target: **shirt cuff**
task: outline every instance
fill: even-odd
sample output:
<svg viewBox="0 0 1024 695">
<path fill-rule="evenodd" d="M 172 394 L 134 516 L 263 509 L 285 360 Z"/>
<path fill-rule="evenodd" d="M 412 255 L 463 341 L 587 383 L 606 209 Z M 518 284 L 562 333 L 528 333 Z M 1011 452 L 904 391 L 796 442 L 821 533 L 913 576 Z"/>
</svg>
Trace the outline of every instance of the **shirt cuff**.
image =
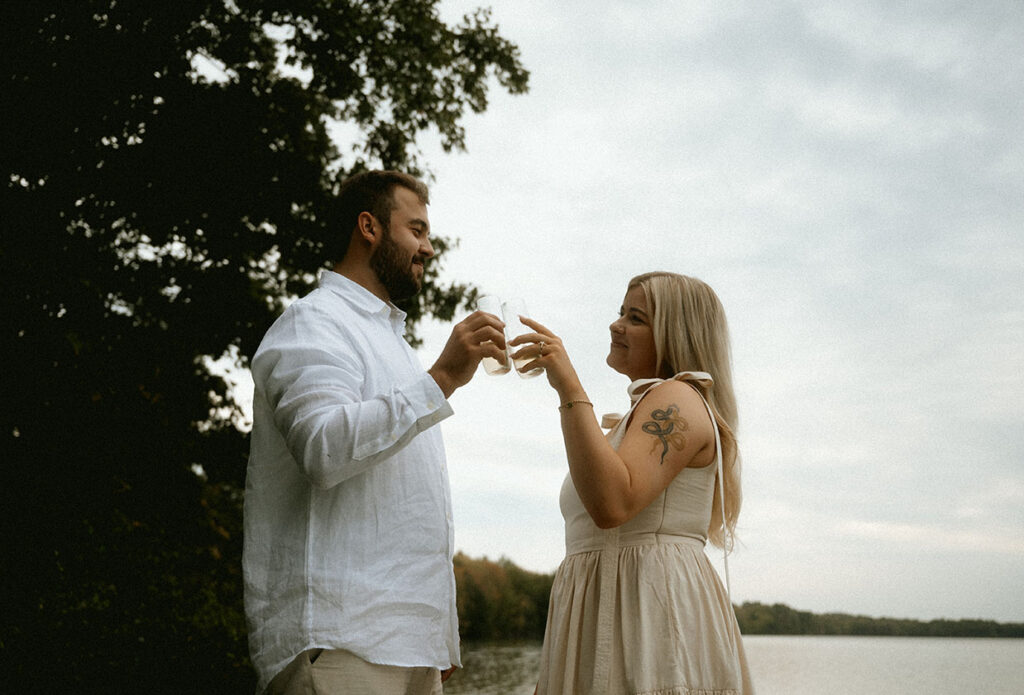
<svg viewBox="0 0 1024 695">
<path fill-rule="evenodd" d="M 421 431 L 440 422 L 455 413 L 443 392 L 434 379 L 427 372 L 423 372 L 421 376 L 414 382 L 402 389 L 406 394 L 415 413 Z"/>
</svg>

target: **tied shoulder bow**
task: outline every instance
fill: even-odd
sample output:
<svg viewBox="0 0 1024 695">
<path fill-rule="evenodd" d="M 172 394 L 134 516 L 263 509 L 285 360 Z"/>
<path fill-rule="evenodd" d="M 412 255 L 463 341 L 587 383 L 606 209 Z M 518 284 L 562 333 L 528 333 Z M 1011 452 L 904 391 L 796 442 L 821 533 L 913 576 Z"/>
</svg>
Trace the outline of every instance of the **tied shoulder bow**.
<svg viewBox="0 0 1024 695">
<path fill-rule="evenodd" d="M 627 391 L 631 401 L 631 410 L 644 394 L 656 385 L 673 380 L 695 382 L 706 390 L 713 385 L 713 379 L 711 375 L 705 372 L 688 371 L 678 373 L 669 379 L 652 378 L 635 380 L 628 386 Z M 612 429 L 621 422 L 625 415 L 620 413 L 609 413 L 602 415 L 601 424 L 602 429 Z"/>
</svg>

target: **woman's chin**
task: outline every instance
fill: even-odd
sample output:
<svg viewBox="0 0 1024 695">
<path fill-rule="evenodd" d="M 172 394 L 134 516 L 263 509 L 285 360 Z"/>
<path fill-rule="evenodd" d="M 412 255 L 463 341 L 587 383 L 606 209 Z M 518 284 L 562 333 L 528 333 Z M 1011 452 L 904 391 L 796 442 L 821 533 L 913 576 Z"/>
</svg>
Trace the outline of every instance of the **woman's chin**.
<svg viewBox="0 0 1024 695">
<path fill-rule="evenodd" d="M 623 371 L 623 367 L 618 357 L 615 353 L 614 347 L 609 354 L 606 359 L 606 364 L 610 367 L 617 372 L 621 374 L 625 374 L 625 371 Z"/>
</svg>

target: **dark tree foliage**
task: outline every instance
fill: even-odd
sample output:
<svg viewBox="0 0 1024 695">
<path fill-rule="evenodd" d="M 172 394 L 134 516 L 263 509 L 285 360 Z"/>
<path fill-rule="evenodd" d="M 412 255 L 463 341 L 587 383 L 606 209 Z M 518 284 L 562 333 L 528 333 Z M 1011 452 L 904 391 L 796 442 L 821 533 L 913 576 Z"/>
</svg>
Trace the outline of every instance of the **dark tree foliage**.
<svg viewBox="0 0 1024 695">
<path fill-rule="evenodd" d="M 517 52 L 482 10 L 452 26 L 440 21 L 436 0 L 65 0 L 2 2 L 0 36 L 4 56 L 0 92 L 0 283 L 4 305 L 0 361 L 4 365 L 1 439 L 4 560 L 0 638 L 1 680 L 11 692 L 252 692 L 240 607 L 240 503 L 247 449 L 227 383 L 207 369 L 206 358 L 230 355 L 241 368 L 288 297 L 305 293 L 328 259 L 324 250 L 332 235 L 331 199 L 341 178 L 362 168 L 387 167 L 423 174 L 416 134 L 434 131 L 448 150 L 464 147 L 463 114 L 486 109 L 488 86 L 494 81 L 511 93 L 524 93 L 528 79 Z M 423 293 L 408 307 L 412 325 L 426 314 L 447 319 L 474 291 L 465 285 L 440 286 L 435 262 Z M 357 135 L 340 151 L 328 135 L 335 121 Z"/>
<path fill-rule="evenodd" d="M 496 563 L 485 558 L 475 560 L 459 552 L 454 558 L 460 635 L 463 639 L 472 641 L 539 640 L 543 638 L 554 575 L 533 573 L 519 567 L 504 557 Z"/>
</svg>

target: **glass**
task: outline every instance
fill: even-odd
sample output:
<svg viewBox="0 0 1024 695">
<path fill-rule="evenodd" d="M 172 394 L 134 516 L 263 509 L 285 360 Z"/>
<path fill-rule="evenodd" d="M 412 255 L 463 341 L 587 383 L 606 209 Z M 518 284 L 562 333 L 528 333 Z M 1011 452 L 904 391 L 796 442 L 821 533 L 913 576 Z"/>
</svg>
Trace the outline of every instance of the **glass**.
<svg viewBox="0 0 1024 695">
<path fill-rule="evenodd" d="M 520 321 L 520 316 L 529 317 L 524 300 L 516 298 L 507 300 L 502 305 L 502 314 L 505 325 L 506 340 L 510 341 L 517 336 L 527 333 L 535 332 Z M 535 368 L 525 372 L 521 370 L 526 364 L 531 362 L 537 357 L 531 356 L 515 361 L 516 371 L 523 378 L 532 378 L 544 372 L 543 368 Z M 520 349 L 524 346 L 519 346 L 513 349 Z"/>
<path fill-rule="evenodd" d="M 490 357 L 483 357 L 481 363 L 486 374 L 491 375 L 500 375 L 509 372 L 511 367 L 507 349 L 503 361 Z M 500 318 L 502 314 L 502 308 L 501 301 L 497 296 L 491 295 L 485 295 L 478 298 L 476 302 L 476 308 L 477 310 L 492 314 Z"/>
</svg>

